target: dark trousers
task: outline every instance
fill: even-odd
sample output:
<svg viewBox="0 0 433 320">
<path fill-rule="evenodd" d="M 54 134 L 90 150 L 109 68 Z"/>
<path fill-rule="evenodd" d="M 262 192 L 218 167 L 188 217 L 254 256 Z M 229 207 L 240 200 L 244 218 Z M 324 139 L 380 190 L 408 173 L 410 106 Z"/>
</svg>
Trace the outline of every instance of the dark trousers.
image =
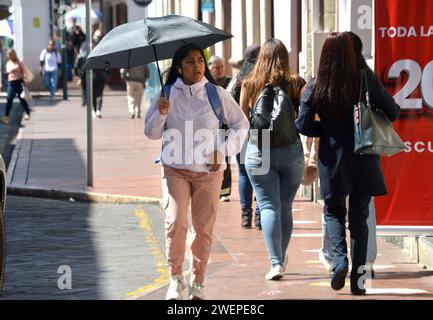
<svg viewBox="0 0 433 320">
<path fill-rule="evenodd" d="M 7 89 L 7 101 L 6 105 L 5 116 L 9 116 L 10 112 L 12 108 L 14 98 L 17 96 L 26 113 L 30 116 L 30 112 L 28 104 L 26 100 L 20 97 L 21 94 L 23 90 L 23 80 L 16 80 L 12 81 L 9 81 Z"/>
<path fill-rule="evenodd" d="M 102 80 L 93 79 L 93 102 L 92 100 L 93 109 L 95 112 L 102 109 L 103 95 L 103 93 L 105 85 L 105 78 L 102 82 Z M 86 105 L 86 93 L 87 89 L 86 84 L 86 77 L 85 75 L 81 77 L 82 99 L 82 105 Z"/>
<path fill-rule="evenodd" d="M 224 177 L 223 180 L 221 188 L 220 197 L 227 196 L 229 196 L 231 193 L 231 170 L 228 157 L 226 157 L 227 168 L 225 169 L 223 177 Z"/>
<path fill-rule="evenodd" d="M 370 195 L 353 194 L 349 196 L 349 207 L 348 214 L 352 253 L 351 287 L 357 285 L 358 280 L 364 273 L 364 267 L 366 263 L 368 236 L 368 229 L 367 220 L 369 213 L 369 203 L 371 199 Z M 347 254 L 346 231 L 345 225 L 346 207 L 346 197 L 342 196 L 336 196 L 325 200 L 325 205 L 324 209 L 325 219 L 328 226 L 334 257 L 334 268 L 340 264 L 348 264 Z"/>
</svg>

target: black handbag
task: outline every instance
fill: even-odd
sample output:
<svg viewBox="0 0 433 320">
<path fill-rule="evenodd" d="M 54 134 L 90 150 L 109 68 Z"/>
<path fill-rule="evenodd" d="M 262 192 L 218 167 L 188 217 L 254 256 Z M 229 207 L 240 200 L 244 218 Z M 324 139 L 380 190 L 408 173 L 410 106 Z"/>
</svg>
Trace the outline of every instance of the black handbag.
<svg viewBox="0 0 433 320">
<path fill-rule="evenodd" d="M 382 110 L 371 105 L 368 84 L 365 70 L 361 70 L 360 92 L 358 102 L 354 109 L 354 140 L 355 144 L 353 153 L 362 155 L 365 154 L 371 155 L 390 156 L 403 151 L 406 147 L 393 127 L 390 121 Z M 362 100 L 362 93 L 364 90 L 365 85 L 365 90 L 366 104 Z"/>
</svg>

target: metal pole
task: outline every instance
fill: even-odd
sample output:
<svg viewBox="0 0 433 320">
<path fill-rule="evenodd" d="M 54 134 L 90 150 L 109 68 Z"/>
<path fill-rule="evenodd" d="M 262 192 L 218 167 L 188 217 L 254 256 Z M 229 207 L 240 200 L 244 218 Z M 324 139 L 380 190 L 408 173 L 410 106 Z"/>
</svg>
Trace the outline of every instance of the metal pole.
<svg viewBox="0 0 433 320">
<path fill-rule="evenodd" d="M 54 38 L 53 23 L 53 7 L 52 0 L 49 0 L 49 25 L 50 39 L 52 39 Z"/>
<path fill-rule="evenodd" d="M 86 73 L 86 94 L 87 116 L 87 187 L 93 187 L 93 134 L 92 118 L 93 104 L 93 71 L 89 69 Z M 86 0 L 86 40 L 87 44 L 88 54 L 90 54 L 92 47 L 92 36 L 91 13 L 91 0 Z"/>
<path fill-rule="evenodd" d="M 62 51 L 62 61 L 63 89 L 63 100 L 67 100 L 68 98 L 67 85 L 67 78 L 66 69 L 67 71 L 66 65 L 67 61 L 66 42 L 66 27 L 62 25 L 61 34 L 62 42 L 61 47 Z M 61 0 L 61 7 L 64 8 L 65 4 L 65 0 Z"/>
</svg>

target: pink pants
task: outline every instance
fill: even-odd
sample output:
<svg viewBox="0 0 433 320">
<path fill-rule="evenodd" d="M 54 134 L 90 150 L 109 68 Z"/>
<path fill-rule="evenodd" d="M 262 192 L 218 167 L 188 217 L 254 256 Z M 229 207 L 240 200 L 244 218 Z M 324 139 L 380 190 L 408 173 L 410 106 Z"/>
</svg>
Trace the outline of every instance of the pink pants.
<svg viewBox="0 0 433 320">
<path fill-rule="evenodd" d="M 212 241 L 212 234 L 218 208 L 220 190 L 223 177 L 223 172 L 219 172 L 204 173 L 178 169 L 163 165 L 162 172 L 163 200 L 163 205 L 166 214 L 165 221 L 167 262 L 168 260 L 171 275 L 182 275 L 182 267 L 185 255 L 185 251 L 188 222 L 187 216 L 189 204 L 191 199 L 191 214 L 193 230 L 193 241 L 191 246 L 192 258 L 192 274 L 191 281 L 203 285 L 206 268 L 210 253 Z"/>
</svg>

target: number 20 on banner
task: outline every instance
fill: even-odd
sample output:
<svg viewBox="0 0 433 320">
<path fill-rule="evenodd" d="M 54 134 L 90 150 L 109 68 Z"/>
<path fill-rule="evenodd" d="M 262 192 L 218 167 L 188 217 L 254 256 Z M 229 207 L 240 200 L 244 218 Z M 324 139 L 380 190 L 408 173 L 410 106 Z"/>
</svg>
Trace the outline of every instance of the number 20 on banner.
<svg viewBox="0 0 433 320">
<path fill-rule="evenodd" d="M 393 96 L 397 104 L 404 110 L 421 110 L 424 103 L 429 110 L 433 111 L 433 61 L 430 61 L 422 71 L 422 69 L 418 62 L 408 59 L 403 59 L 395 62 L 390 68 L 387 76 L 388 80 L 394 80 L 399 79 L 402 72 L 406 72 L 408 75 L 408 80 L 402 89 Z M 417 88 L 421 84 L 421 98 L 408 98 Z"/>
</svg>

